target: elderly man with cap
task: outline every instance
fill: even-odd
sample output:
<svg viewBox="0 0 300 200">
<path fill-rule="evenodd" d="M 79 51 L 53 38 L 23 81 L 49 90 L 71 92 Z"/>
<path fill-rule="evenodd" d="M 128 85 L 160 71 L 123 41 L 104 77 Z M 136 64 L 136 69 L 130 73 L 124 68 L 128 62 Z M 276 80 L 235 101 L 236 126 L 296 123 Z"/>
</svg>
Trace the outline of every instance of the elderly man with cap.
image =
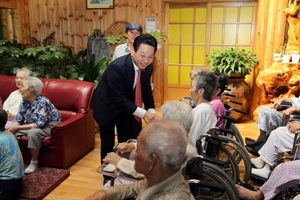
<svg viewBox="0 0 300 200">
<path fill-rule="evenodd" d="M 114 60 L 119 57 L 126 55 L 132 52 L 133 50 L 133 43 L 136 37 L 137 37 L 142 34 L 143 30 L 142 26 L 140 24 L 134 23 L 128 23 L 126 26 L 126 36 L 128 40 L 128 42 L 117 46 L 114 53 L 113 57 L 113 61 Z"/>
</svg>

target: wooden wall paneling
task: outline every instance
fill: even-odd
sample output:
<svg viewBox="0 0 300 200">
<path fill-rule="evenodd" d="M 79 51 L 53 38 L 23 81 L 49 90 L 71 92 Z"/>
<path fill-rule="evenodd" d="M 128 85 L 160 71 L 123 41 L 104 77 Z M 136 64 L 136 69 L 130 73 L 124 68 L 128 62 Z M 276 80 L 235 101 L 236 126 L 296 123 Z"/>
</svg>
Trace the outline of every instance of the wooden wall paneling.
<svg viewBox="0 0 300 200">
<path fill-rule="evenodd" d="M 254 78 L 256 78 L 260 70 L 263 69 L 264 63 L 265 46 L 265 42 L 267 29 L 268 13 L 268 9 L 270 1 L 268 0 L 261 0 L 258 2 L 257 17 L 256 22 L 255 35 L 253 51 L 257 53 L 257 56 L 260 60 L 257 66 L 255 67 L 254 72 Z M 249 109 L 249 114 L 252 119 L 253 116 L 253 112 L 256 108 L 256 107 L 260 105 L 261 101 L 261 90 L 257 87 L 255 81 L 252 88 L 252 94 L 253 92 L 252 98 L 252 102 Z"/>
<path fill-rule="evenodd" d="M 157 64 L 155 69 L 153 77 L 154 77 L 154 94 L 155 102 L 156 102 L 161 105 L 164 103 L 163 98 L 164 92 L 163 88 L 164 80 L 164 57 L 165 57 L 164 53 L 166 48 L 168 47 L 164 41 L 160 41 L 161 48 L 157 56 L 158 58 Z M 153 8 L 155 12 L 154 17 L 156 17 L 156 28 L 160 30 L 161 31 L 166 32 L 166 28 L 164 25 L 164 16 L 168 16 L 168 13 L 163 12 L 165 5 L 164 3 L 159 3 L 159 1 L 150 1 L 154 3 Z"/>
<path fill-rule="evenodd" d="M 287 0 L 279 2 L 265 0 L 258 1 L 258 6 L 256 26 L 255 41 L 254 50 L 257 54 L 260 61 L 256 67 L 254 71 L 254 78 L 256 78 L 259 73 L 259 71 L 271 65 L 273 61 L 274 48 L 278 48 L 278 47 L 283 41 L 285 25 L 284 20 L 282 17 L 282 11 L 287 4 Z M 263 95 L 261 95 L 261 90 L 254 83 L 252 90 L 253 93 L 252 98 L 252 103 L 249 110 L 249 114 L 252 119 L 253 117 L 253 112 L 263 101 Z M 280 25 L 274 23 L 269 21 L 278 21 L 279 18 Z M 273 12 L 273 15 L 268 13 Z"/>
<path fill-rule="evenodd" d="M 246 76 L 246 81 L 251 87 L 252 89 L 253 87 L 253 85 L 257 84 L 255 83 L 256 75 L 255 77 L 255 72 L 253 69 L 250 74 Z M 255 3 L 253 8 L 253 12 L 252 21 L 255 21 L 257 14 L 257 3 Z M 251 40 L 255 41 L 254 40 L 255 36 L 255 28 L 253 28 L 251 34 Z M 252 49 L 253 49 L 254 43 L 254 41 L 251 45 L 252 45 Z M 255 27 L 255 22 L 254 25 Z"/>
<path fill-rule="evenodd" d="M 8 36 L 7 29 L 7 22 L 5 12 L 6 9 L 4 8 L 0 8 L 0 16 L 2 28 L 3 39 L 7 39 L 7 34 Z"/>
<path fill-rule="evenodd" d="M 10 41 L 14 39 L 14 34 L 13 30 L 14 32 L 13 25 L 12 10 L 13 9 L 5 9 L 5 13 L 7 24 L 6 23 L 7 27 L 7 40 L 11 40 Z"/>
<path fill-rule="evenodd" d="M 72 52 L 77 54 L 80 50 L 82 50 L 86 48 L 86 43 L 85 45 L 83 41 L 89 36 L 89 31 L 84 31 L 84 23 L 82 19 L 83 14 L 83 10 L 82 9 L 86 8 L 86 1 L 81 1 L 77 4 L 74 4 L 74 8 L 71 22 L 71 26 L 74 31 L 72 34 L 73 34 L 74 46 L 73 50 L 74 51 Z M 77 49 L 77 51 L 75 52 L 74 50 Z"/>
<path fill-rule="evenodd" d="M 119 1 L 115 2 L 115 9 L 114 14 L 115 12 L 114 19 L 117 21 L 129 21 L 129 20 L 128 16 L 129 18 L 128 12 L 125 5 L 126 5 L 125 2 L 127 0 L 117 0 Z M 138 10 L 134 11 L 137 12 L 137 11 Z"/>
<path fill-rule="evenodd" d="M 21 0 L 23 1 L 18 1 L 17 8 L 18 16 L 18 20 L 17 24 L 19 31 L 18 42 L 25 44 L 30 44 L 31 32 L 30 20 L 29 15 L 29 5 L 28 1 L 30 0 Z"/>
<path fill-rule="evenodd" d="M 92 34 L 90 33 L 94 30 L 90 30 L 85 27 L 86 22 L 84 17 L 86 12 L 90 10 L 87 10 L 87 8 L 86 1 L 80 1 L 78 5 L 77 9 L 76 16 L 74 19 L 73 23 L 76 28 L 77 33 L 80 35 L 75 38 L 76 40 L 76 44 L 73 50 L 75 54 L 81 50 L 85 50 L 83 49 L 87 48 L 87 44 L 88 36 Z M 103 27 L 98 27 L 101 28 Z"/>
<path fill-rule="evenodd" d="M 69 1 L 59 1 L 59 23 L 61 24 L 60 29 L 60 37 L 59 35 L 60 41 L 60 45 L 65 46 L 70 45 L 72 44 L 67 43 L 68 41 L 66 36 L 67 28 L 67 14 L 68 16 L 67 9 L 67 2 Z M 57 1 L 59 0 L 55 0 Z"/>
<path fill-rule="evenodd" d="M 13 28 L 12 26 L 13 30 L 13 40 L 19 41 L 20 34 L 19 33 L 20 29 L 19 31 L 18 20 L 19 22 L 18 15 L 18 10 L 16 9 L 11 9 L 12 22 Z"/>
<path fill-rule="evenodd" d="M 41 34 L 43 34 L 43 32 L 41 30 L 41 19 L 43 19 L 43 17 L 41 13 L 40 12 L 40 7 L 39 2 L 35 1 L 30 1 L 31 3 L 29 4 L 30 6 L 29 10 L 31 23 L 32 30 L 32 34 L 31 37 L 35 37 L 37 40 L 41 40 Z M 46 37 L 45 35 L 44 37 Z"/>
<path fill-rule="evenodd" d="M 274 46 L 274 41 L 276 36 L 277 38 L 277 35 L 275 35 L 276 31 L 275 30 L 277 22 L 276 20 L 278 12 L 277 14 L 276 10 L 277 12 L 278 2 L 280 1 L 271 1 L 269 8 L 268 14 L 267 26 L 267 30 L 270 30 L 268 31 L 267 31 L 265 43 L 266 49 L 265 47 L 264 62 L 264 68 L 268 67 L 272 64 L 274 51 L 273 52 Z"/>
<path fill-rule="evenodd" d="M 76 11 L 78 4 L 77 5 L 69 1 L 68 4 L 69 11 L 68 12 L 68 29 L 67 36 L 69 39 L 70 44 L 72 44 L 71 48 L 74 49 L 75 46 L 77 46 L 81 39 L 81 32 L 77 31 L 77 25 L 78 25 L 74 20 Z"/>
<path fill-rule="evenodd" d="M 162 62 L 163 66 L 162 67 L 163 69 L 161 70 L 163 74 L 167 74 L 168 72 L 168 66 L 169 50 L 169 40 L 166 40 L 163 47 L 164 55 L 164 57 L 167 59 L 163 59 Z M 168 33 L 170 32 L 169 28 L 169 24 L 170 8 L 170 4 L 168 3 L 164 3 L 164 10 L 163 10 L 165 15 L 164 20 L 162 23 L 164 23 L 164 30 L 167 34 Z M 168 83 L 167 77 L 162 79 L 163 84 L 162 91 L 163 95 L 162 95 L 164 103 L 166 100 L 167 94 L 166 94 Z"/>
<path fill-rule="evenodd" d="M 286 16 L 283 14 L 283 10 L 286 8 L 288 4 L 288 0 L 282 0 L 278 2 L 277 6 L 278 6 L 276 11 L 277 13 L 276 23 L 276 27 L 274 31 L 275 33 L 274 44 L 273 51 L 274 53 L 276 49 L 282 49 L 284 44 L 284 40 L 286 23 Z"/>
<path fill-rule="evenodd" d="M 30 40 L 33 36 L 36 37 L 37 35 L 37 29 L 35 25 L 35 23 L 34 16 L 32 11 L 34 6 L 34 2 L 30 0 L 28 0 L 28 16 L 29 20 L 30 32 L 29 38 Z M 23 13 L 22 13 L 23 15 L 22 16 L 25 14 Z M 36 10 L 35 12 L 37 12 Z"/>
<path fill-rule="evenodd" d="M 17 7 L 17 5 L 16 4 L 18 0 L 0 0 L 0 8 L 3 7 L 1 8 L 5 8 L 16 9 Z"/>
</svg>

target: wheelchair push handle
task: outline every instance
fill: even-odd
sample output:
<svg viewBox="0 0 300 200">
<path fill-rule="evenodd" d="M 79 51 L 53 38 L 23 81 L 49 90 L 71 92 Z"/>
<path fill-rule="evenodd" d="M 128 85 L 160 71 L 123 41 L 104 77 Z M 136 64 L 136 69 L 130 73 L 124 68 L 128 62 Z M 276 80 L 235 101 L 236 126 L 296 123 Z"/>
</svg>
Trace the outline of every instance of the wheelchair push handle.
<svg viewBox="0 0 300 200">
<path fill-rule="evenodd" d="M 237 112 L 242 113 L 242 114 L 247 115 L 248 113 L 249 112 L 245 111 L 239 109 L 235 109 L 233 108 L 231 109 Z"/>
<path fill-rule="evenodd" d="M 242 105 L 243 103 L 238 101 L 232 100 L 226 100 L 226 103 L 230 102 L 238 105 Z"/>
</svg>

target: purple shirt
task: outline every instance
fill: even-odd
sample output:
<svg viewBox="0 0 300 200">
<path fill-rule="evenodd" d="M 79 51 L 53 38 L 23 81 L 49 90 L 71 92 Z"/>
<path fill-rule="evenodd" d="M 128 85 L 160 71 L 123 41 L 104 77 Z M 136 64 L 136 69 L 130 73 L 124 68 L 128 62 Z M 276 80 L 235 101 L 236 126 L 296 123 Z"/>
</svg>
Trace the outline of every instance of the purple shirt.
<svg viewBox="0 0 300 200">
<path fill-rule="evenodd" d="M 226 111 L 227 111 L 224 106 L 223 102 L 222 102 L 220 97 L 218 96 L 215 97 L 215 98 L 210 101 L 210 103 L 216 115 L 226 115 Z M 216 126 L 219 127 L 223 128 L 225 121 L 225 119 L 219 117 L 217 118 L 217 122 Z"/>
</svg>

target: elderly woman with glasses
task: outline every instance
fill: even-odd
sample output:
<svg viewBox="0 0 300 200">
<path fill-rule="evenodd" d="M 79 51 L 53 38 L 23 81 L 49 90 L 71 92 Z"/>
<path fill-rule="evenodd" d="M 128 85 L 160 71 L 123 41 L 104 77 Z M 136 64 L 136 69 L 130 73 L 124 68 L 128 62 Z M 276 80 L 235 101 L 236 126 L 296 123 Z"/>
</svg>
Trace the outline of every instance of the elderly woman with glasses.
<svg viewBox="0 0 300 200">
<path fill-rule="evenodd" d="M 7 130 L 11 132 L 18 138 L 23 135 L 27 135 L 28 139 L 28 147 L 32 156 L 30 164 L 25 170 L 26 175 L 35 171 L 38 167 L 38 159 L 39 151 L 41 147 L 42 143 L 42 138 L 49 136 L 51 132 L 51 128 L 56 124 L 61 122 L 61 117 L 58 111 L 54 106 L 49 100 L 48 98 L 41 96 L 41 92 L 44 86 L 41 80 L 35 77 L 27 77 L 20 89 L 21 94 L 23 99 L 16 117 L 11 126 L 7 127 Z"/>
<path fill-rule="evenodd" d="M 19 90 L 23 85 L 23 82 L 27 76 L 32 76 L 32 71 L 26 68 L 22 68 L 17 70 L 15 79 L 16 85 L 18 89 L 12 92 L 9 96 L 3 103 L 3 108 L 7 113 L 8 119 L 6 126 L 11 125 L 11 121 L 15 118 L 19 108 L 20 104 L 22 100 L 22 96 Z"/>
</svg>

